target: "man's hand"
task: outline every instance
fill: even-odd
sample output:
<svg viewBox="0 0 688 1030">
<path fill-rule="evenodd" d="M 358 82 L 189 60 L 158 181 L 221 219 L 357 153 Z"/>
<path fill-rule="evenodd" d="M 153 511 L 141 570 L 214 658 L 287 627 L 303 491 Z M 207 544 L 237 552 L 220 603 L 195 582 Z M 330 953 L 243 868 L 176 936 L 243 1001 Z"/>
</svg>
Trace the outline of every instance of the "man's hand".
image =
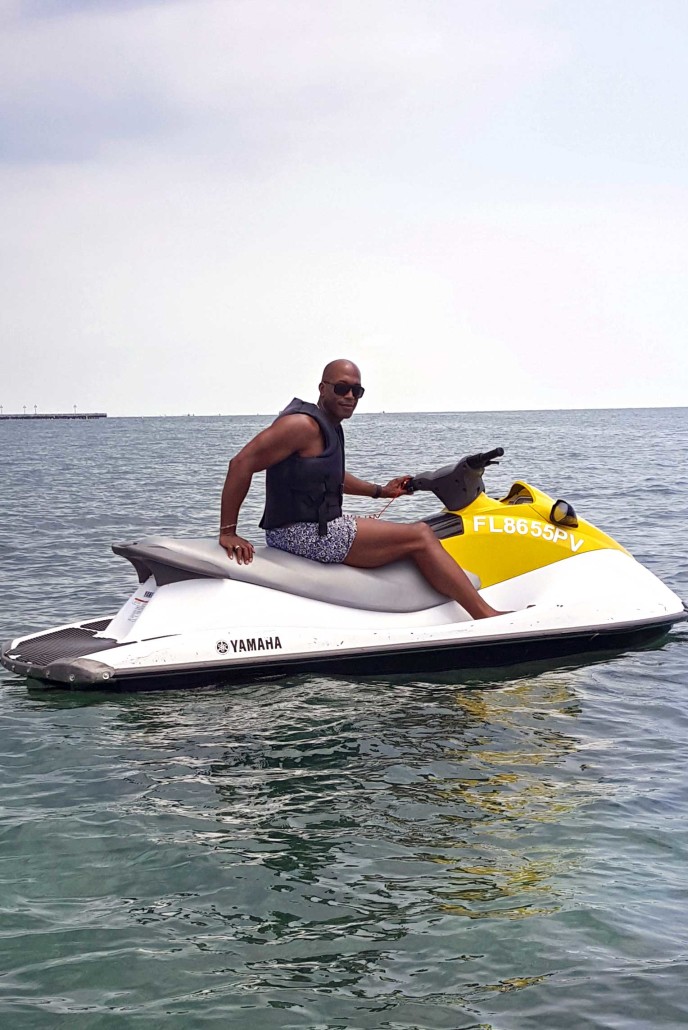
<svg viewBox="0 0 688 1030">
<path fill-rule="evenodd" d="M 238 564 L 248 564 L 252 562 L 254 555 L 254 546 L 248 541 L 244 539 L 235 533 L 220 533 L 219 542 L 226 552 L 230 560 L 235 558 Z"/>
<path fill-rule="evenodd" d="M 408 475 L 393 478 L 382 488 L 381 497 L 386 498 L 393 499 L 407 494 L 406 485 L 412 477 Z"/>
</svg>

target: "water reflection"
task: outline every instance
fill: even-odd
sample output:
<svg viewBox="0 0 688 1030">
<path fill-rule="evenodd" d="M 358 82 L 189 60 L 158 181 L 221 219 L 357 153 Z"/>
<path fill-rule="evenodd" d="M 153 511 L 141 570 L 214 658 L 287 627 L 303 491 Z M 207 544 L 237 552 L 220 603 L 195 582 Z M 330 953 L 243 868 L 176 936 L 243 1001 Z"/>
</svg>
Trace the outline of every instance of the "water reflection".
<svg viewBox="0 0 688 1030">
<path fill-rule="evenodd" d="M 330 886 L 318 895 L 322 917 L 336 937 L 340 932 L 327 909 L 363 905 L 365 918 L 379 924 L 395 913 L 398 924 L 410 902 L 418 909 L 471 918 L 519 918 L 551 911 L 556 904 L 555 882 L 562 865 L 550 836 L 542 854 L 530 854 L 541 824 L 554 824 L 590 794 L 590 783 L 578 783 L 573 765 L 565 766 L 580 748 L 573 726 L 579 707 L 569 675 L 552 674 L 517 683 L 499 691 L 438 693 L 419 684 L 396 691 L 392 708 L 381 684 L 369 685 L 353 696 L 350 684 L 301 682 L 291 699 L 275 691 L 270 698 L 213 699 L 217 727 L 191 748 L 188 733 L 203 721 L 200 711 L 173 711 L 167 702 L 121 711 L 122 722 L 139 729 L 149 743 L 171 749 L 174 759 L 214 791 L 212 833 L 205 827 L 194 836 L 198 846 L 231 854 L 234 862 L 260 866 L 271 881 L 270 891 L 302 894 L 304 885 Z M 290 924 L 272 913 L 260 921 L 260 933 L 283 939 Z M 178 777 L 175 810 L 192 818 L 199 810 Z M 146 806 L 170 805 L 170 790 L 158 789 L 146 797 Z M 297 936 L 309 937 L 308 926 L 296 916 Z M 347 934 L 360 931 L 347 918 L 342 925 Z"/>
<path fill-rule="evenodd" d="M 98 725 L 100 765 L 118 770 L 120 795 L 110 808 L 122 825 L 134 825 L 140 838 L 132 847 L 148 858 L 127 903 L 128 920 L 152 933 L 171 935 L 223 968 L 232 968 L 242 990 L 287 988 L 299 984 L 354 992 L 369 999 L 401 988 L 411 974 L 424 990 L 448 990 L 447 974 L 436 959 L 417 970 L 418 957 L 432 940 L 433 953 L 473 968 L 483 952 L 466 949 L 466 926 L 503 926 L 529 917 L 549 918 L 561 908 L 563 875 L 573 858 L 559 843 L 558 823 L 595 789 L 580 767 L 578 670 L 550 671 L 524 678 L 485 680 L 482 690 L 465 690 L 462 683 L 315 680 L 306 678 L 227 691 L 110 697 L 34 699 L 47 715 L 83 703 L 84 727 Z M 479 979 L 485 991 L 515 990 L 538 981 L 544 970 L 529 964 L 510 982 Z"/>
</svg>

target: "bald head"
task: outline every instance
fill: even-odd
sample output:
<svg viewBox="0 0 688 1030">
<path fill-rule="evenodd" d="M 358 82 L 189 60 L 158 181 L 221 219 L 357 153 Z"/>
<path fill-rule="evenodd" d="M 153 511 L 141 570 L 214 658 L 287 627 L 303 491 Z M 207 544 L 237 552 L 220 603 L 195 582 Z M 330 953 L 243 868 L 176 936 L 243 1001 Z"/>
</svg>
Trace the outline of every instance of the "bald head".
<svg viewBox="0 0 688 1030">
<path fill-rule="evenodd" d="M 321 379 L 322 382 L 331 381 L 335 382 L 344 377 L 353 377 L 360 382 L 360 371 L 354 363 L 346 359 L 337 359 L 328 363 L 324 368 Z"/>
</svg>

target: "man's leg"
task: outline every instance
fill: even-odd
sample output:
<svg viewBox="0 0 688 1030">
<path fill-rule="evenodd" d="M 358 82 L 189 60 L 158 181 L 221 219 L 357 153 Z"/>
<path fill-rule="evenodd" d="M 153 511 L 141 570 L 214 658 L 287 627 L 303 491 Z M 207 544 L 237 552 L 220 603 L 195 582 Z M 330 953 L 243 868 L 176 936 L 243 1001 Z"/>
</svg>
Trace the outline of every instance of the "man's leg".
<svg viewBox="0 0 688 1030">
<path fill-rule="evenodd" d="M 380 567 L 402 558 L 411 558 L 429 583 L 439 592 L 455 600 L 475 619 L 491 617 L 502 613 L 494 609 L 482 599 L 460 567 L 444 549 L 431 529 L 426 523 L 401 524 L 358 518 L 356 536 L 344 563 L 358 568 L 371 568 Z"/>
</svg>

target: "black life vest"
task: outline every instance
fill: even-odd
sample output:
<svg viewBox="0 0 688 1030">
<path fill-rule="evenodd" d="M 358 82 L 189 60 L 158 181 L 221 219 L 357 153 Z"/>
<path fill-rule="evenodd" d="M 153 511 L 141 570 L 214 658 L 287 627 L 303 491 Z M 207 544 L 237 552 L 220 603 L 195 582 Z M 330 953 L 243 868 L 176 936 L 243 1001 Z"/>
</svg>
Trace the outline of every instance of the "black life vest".
<svg viewBox="0 0 688 1030">
<path fill-rule="evenodd" d="M 330 421 L 316 405 L 294 398 L 278 417 L 294 414 L 307 414 L 317 421 L 326 444 L 322 454 L 314 457 L 302 457 L 296 452 L 266 470 L 266 503 L 260 526 L 267 530 L 299 522 L 314 522 L 318 524 L 320 537 L 327 535 L 327 523 L 341 516 L 342 512 L 343 482 L 345 469 L 344 438 L 342 427 Z"/>
</svg>

